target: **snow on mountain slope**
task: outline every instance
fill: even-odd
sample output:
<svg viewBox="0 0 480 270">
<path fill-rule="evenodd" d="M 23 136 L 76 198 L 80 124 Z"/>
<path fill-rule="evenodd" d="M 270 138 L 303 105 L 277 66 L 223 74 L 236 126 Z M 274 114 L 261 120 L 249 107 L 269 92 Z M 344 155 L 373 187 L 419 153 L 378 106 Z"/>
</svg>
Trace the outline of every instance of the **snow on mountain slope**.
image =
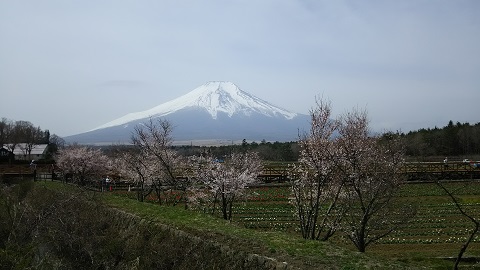
<svg viewBox="0 0 480 270">
<path fill-rule="evenodd" d="M 255 112 L 270 117 L 281 117 L 287 119 L 291 119 L 297 116 L 297 114 L 275 106 L 240 89 L 234 84 L 230 82 L 207 82 L 207 83 L 178 98 L 162 104 L 146 111 L 131 113 L 96 128 L 90 131 L 126 124 L 133 121 L 150 117 L 159 117 L 167 115 L 186 108 L 199 108 L 205 110 L 211 115 L 216 120 L 218 112 L 222 112 L 226 114 L 230 117 L 236 114 L 250 115 Z"/>
</svg>

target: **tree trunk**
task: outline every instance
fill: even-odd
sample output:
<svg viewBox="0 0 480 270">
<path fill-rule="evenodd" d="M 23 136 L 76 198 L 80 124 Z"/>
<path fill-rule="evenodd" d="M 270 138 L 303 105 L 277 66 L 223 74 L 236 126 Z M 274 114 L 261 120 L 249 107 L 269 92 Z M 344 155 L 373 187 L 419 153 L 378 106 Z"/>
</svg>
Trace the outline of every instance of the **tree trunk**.
<svg viewBox="0 0 480 270">
<path fill-rule="evenodd" d="M 458 268 L 458 266 L 462 258 L 464 253 L 467 249 L 469 245 L 474 238 L 476 233 L 479 231 L 480 223 L 476 223 L 475 229 L 474 229 L 467 240 L 462 246 L 455 262 L 454 269 L 457 270 Z"/>
<path fill-rule="evenodd" d="M 225 194 L 222 193 L 222 210 L 223 218 L 226 220 L 228 220 L 227 209 L 228 206 L 226 196 L 225 198 Z"/>
<path fill-rule="evenodd" d="M 362 222 L 361 227 L 357 235 L 356 234 L 357 239 L 356 244 L 358 251 L 364 253 L 366 249 L 366 245 L 365 238 L 366 238 L 365 233 L 365 228 L 367 223 L 364 217 L 364 219 Z"/>
</svg>

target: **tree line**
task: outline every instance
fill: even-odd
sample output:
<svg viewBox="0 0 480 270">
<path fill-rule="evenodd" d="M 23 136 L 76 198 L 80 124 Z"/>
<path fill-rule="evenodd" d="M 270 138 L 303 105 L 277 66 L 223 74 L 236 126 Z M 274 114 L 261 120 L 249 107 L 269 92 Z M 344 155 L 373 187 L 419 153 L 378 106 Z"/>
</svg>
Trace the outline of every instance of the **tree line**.
<svg viewBox="0 0 480 270">
<path fill-rule="evenodd" d="M 0 121 L 0 146 L 3 146 L 9 144 L 27 143 L 38 144 L 48 144 L 50 139 L 50 134 L 49 130 L 43 130 L 38 126 L 34 126 L 31 122 L 27 121 L 20 120 L 18 121 L 10 120 L 6 118 L 2 118 Z"/>
<path fill-rule="evenodd" d="M 480 122 L 475 124 L 457 122 L 449 121 L 445 127 L 423 128 L 405 133 L 401 132 L 396 132 L 401 136 L 405 143 L 405 156 L 412 157 L 428 160 L 429 157 L 448 156 L 453 156 L 466 158 L 480 155 Z M 215 156 L 220 157 L 224 156 L 232 152 L 247 151 L 254 151 L 258 153 L 263 160 L 268 161 L 288 162 L 289 161 L 298 161 L 300 154 L 301 147 L 299 141 L 283 142 L 268 142 L 264 140 L 257 142 L 248 142 L 244 139 L 242 143 L 238 145 L 206 146 L 177 146 L 173 147 L 182 155 L 188 155 L 197 154 L 203 152 L 208 152 Z M 386 132 L 380 135 L 386 137 L 391 136 L 392 132 Z"/>
<path fill-rule="evenodd" d="M 453 121 L 449 121 L 447 125 L 441 128 L 435 127 L 433 129 L 427 128 L 423 128 L 416 131 L 411 131 L 403 135 L 407 143 L 407 150 L 406 154 L 410 156 L 420 157 L 437 156 L 465 156 L 480 155 L 480 122 L 475 124 L 457 122 L 455 125 Z"/>
<path fill-rule="evenodd" d="M 244 139 L 241 144 L 237 144 L 216 146 L 195 146 L 191 145 L 177 146 L 172 147 L 181 155 L 185 156 L 196 155 L 204 153 L 207 153 L 218 158 L 224 157 L 234 152 L 244 152 L 253 151 L 257 153 L 263 161 L 293 162 L 298 160 L 300 150 L 297 141 L 285 142 L 269 142 L 265 140 L 258 142 L 254 141 L 248 142 Z"/>
</svg>

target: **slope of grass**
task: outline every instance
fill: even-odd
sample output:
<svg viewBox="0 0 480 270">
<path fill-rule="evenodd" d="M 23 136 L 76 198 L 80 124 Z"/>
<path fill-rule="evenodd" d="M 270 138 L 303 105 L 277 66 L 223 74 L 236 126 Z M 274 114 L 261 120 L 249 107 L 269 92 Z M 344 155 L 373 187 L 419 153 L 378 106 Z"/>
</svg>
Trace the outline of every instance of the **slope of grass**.
<svg viewBox="0 0 480 270">
<path fill-rule="evenodd" d="M 412 269 L 413 265 L 408 266 L 400 262 L 395 262 L 348 250 L 331 244 L 327 242 L 311 241 L 305 240 L 295 234 L 273 231 L 263 231 L 244 228 L 243 226 L 204 214 L 177 207 L 162 206 L 150 203 L 142 203 L 120 196 L 104 193 L 105 204 L 132 213 L 152 222 L 162 223 L 212 241 L 226 244 L 231 247 L 245 251 L 275 258 L 279 261 L 284 261 L 290 264 L 306 269 L 369 269 L 373 268 L 390 269 Z"/>
</svg>

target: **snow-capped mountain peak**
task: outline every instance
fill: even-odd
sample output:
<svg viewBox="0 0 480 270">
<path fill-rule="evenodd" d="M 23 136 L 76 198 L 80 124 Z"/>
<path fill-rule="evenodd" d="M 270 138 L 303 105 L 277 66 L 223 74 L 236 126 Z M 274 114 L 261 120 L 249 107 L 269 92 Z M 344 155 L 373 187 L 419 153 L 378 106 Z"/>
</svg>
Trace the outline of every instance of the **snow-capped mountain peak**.
<svg viewBox="0 0 480 270">
<path fill-rule="evenodd" d="M 122 125 L 133 121 L 150 117 L 160 117 L 165 116 L 180 110 L 190 108 L 206 110 L 211 115 L 213 119 L 217 118 L 218 113 L 224 113 L 231 117 L 236 114 L 250 115 L 253 113 L 258 113 L 270 117 L 281 117 L 287 119 L 291 119 L 298 115 L 278 107 L 271 104 L 242 90 L 233 83 L 221 81 L 212 81 L 207 83 L 180 97 L 145 111 L 128 114 L 94 129 L 95 130 L 115 126 Z"/>
</svg>

